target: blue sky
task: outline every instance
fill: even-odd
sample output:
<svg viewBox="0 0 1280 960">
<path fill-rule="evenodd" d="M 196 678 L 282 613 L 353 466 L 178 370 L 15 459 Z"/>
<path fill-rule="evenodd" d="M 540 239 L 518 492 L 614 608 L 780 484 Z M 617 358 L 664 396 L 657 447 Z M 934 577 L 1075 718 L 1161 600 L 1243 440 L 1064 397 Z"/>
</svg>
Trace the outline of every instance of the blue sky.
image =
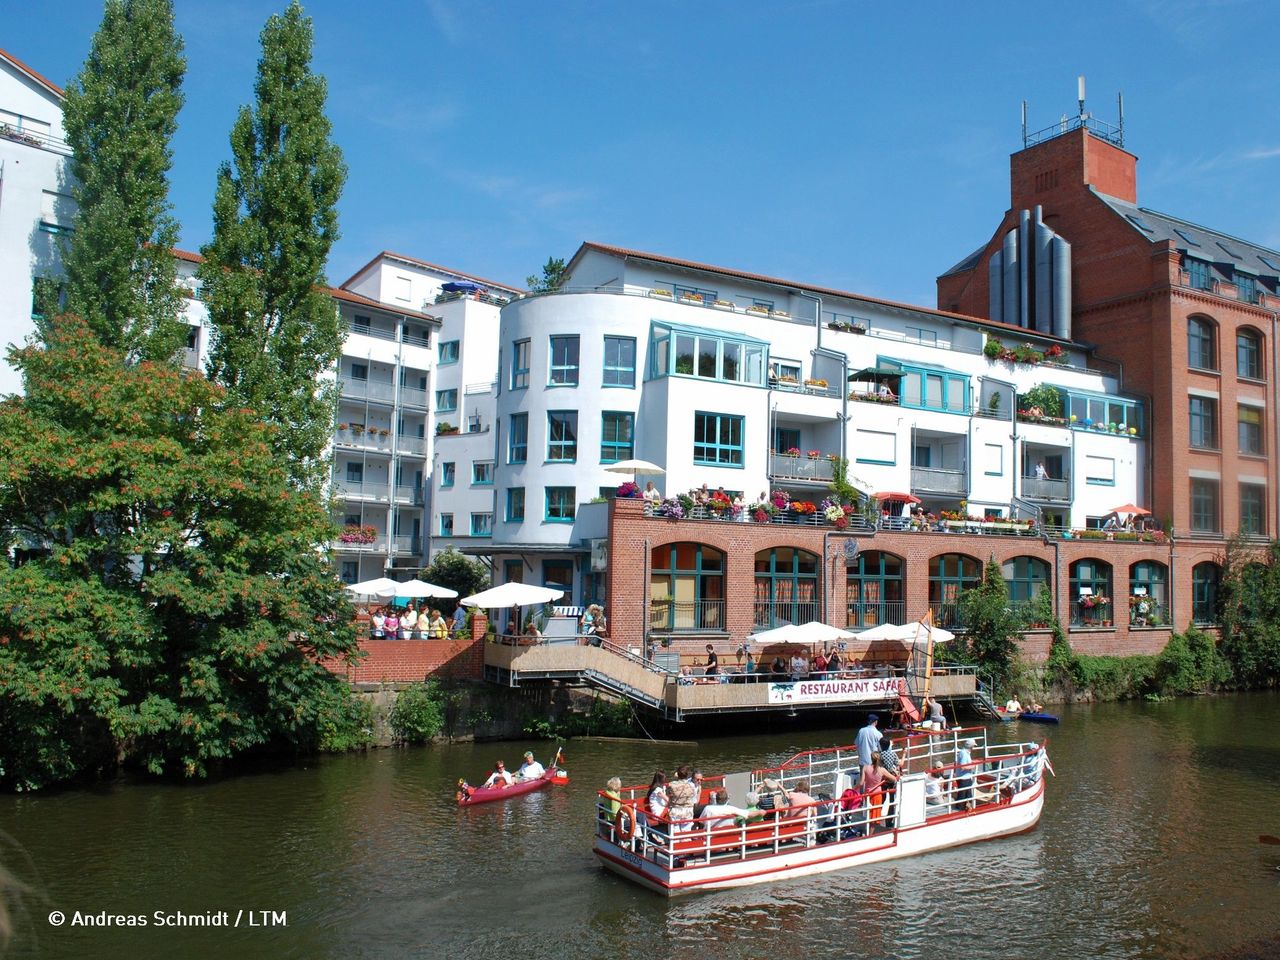
<svg viewBox="0 0 1280 960">
<path fill-rule="evenodd" d="M 385 248 L 518 285 L 551 255 L 569 257 L 582 240 L 595 240 L 926 305 L 934 304 L 934 277 L 989 238 L 1008 203 L 1008 155 L 1020 147 L 1020 102 L 1028 99 L 1032 130 L 1075 111 L 1076 75 L 1087 75 L 1089 110 L 1113 121 L 1117 90 L 1125 94 L 1127 148 L 1138 155 L 1140 204 L 1280 248 L 1280 63 L 1274 55 L 1275 7 L 1251 0 L 1082 0 L 1071 5 L 809 2 L 464 2 L 452 0 L 359 3 L 313 0 L 317 69 L 329 78 L 329 115 L 351 171 L 341 206 L 342 237 L 331 256 L 330 280 L 337 283 Z M 177 0 L 177 17 L 190 59 L 171 182 L 184 247 L 195 250 L 208 239 L 214 176 L 237 108 L 250 100 L 261 25 L 283 2 Z M 60 0 L 56 21 L 45 4 L 4 0 L 2 46 L 59 84 L 78 70 L 102 11 L 96 3 Z"/>
</svg>

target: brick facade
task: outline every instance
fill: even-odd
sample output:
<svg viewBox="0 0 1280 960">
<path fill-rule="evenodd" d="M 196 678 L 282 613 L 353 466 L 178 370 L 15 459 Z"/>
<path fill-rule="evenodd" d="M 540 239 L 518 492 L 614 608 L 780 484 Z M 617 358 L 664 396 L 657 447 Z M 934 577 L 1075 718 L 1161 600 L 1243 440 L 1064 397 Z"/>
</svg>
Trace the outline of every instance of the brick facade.
<svg viewBox="0 0 1280 960">
<path fill-rule="evenodd" d="M 340 661 L 325 661 L 323 665 L 333 673 L 344 676 L 352 683 L 417 682 L 436 676 L 460 680 L 482 680 L 484 667 L 483 646 L 488 625 L 485 616 L 475 615 L 471 623 L 471 636 L 465 639 L 433 640 L 410 640 L 362 639 L 359 646 L 366 656 L 358 663 L 350 664 Z"/>
<path fill-rule="evenodd" d="M 645 516 L 640 501 L 614 500 L 611 508 L 608 581 L 611 638 L 620 643 L 641 646 L 648 627 L 650 558 L 654 548 L 678 542 L 692 542 L 712 547 L 725 553 L 725 631 L 672 634 L 672 649 L 688 654 L 701 653 L 709 641 L 721 656 L 729 655 L 754 630 L 755 554 L 781 545 L 805 550 L 821 558 L 818 592 L 824 622 L 844 626 L 847 620 L 847 580 L 843 542 L 852 535 L 862 551 L 882 551 L 902 558 L 906 621 L 920 619 L 930 610 L 929 561 L 943 554 L 963 554 L 983 565 L 990 557 L 1001 563 L 1020 556 L 1033 556 L 1048 564 L 1057 614 L 1064 624 L 1069 622 L 1070 565 L 1080 559 L 1096 559 L 1112 565 L 1113 626 L 1069 628 L 1071 645 L 1078 653 L 1117 655 L 1158 653 L 1168 641 L 1172 628 L 1184 629 L 1192 616 L 1191 569 L 1201 561 L 1220 561 L 1220 547 L 1184 542 L 1147 543 L 930 532 L 877 532 L 873 534 L 848 534 L 832 527 L 705 520 L 670 520 Z M 1167 567 L 1172 627 L 1129 626 L 1130 566 L 1146 559 Z M 1048 655 L 1049 631 L 1031 631 L 1022 641 L 1023 655 L 1035 663 Z"/>
</svg>

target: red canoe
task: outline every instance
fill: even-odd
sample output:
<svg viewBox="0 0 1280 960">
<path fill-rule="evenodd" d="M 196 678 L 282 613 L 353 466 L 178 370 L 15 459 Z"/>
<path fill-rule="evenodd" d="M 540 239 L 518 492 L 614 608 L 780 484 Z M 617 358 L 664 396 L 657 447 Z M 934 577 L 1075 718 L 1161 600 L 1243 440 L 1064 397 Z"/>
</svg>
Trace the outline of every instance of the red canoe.
<svg viewBox="0 0 1280 960">
<path fill-rule="evenodd" d="M 462 807 L 498 801 L 535 792 L 551 784 L 564 785 L 569 782 L 568 775 L 553 767 L 539 779 L 517 783 L 502 787 L 473 787 L 465 786 L 457 792 L 457 804 Z"/>
</svg>

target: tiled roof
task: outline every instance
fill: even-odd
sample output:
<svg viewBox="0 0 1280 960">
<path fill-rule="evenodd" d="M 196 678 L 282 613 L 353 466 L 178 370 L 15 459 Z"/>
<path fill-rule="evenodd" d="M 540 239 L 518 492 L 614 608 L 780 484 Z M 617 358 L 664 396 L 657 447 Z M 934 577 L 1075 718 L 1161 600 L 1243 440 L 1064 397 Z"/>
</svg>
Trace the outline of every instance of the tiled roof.
<svg viewBox="0 0 1280 960">
<path fill-rule="evenodd" d="M 344 288 L 381 259 L 393 259 L 455 277 L 514 294 L 520 294 L 525 292 L 522 288 L 509 285 L 487 279 L 406 255 L 384 250 L 358 269 L 345 281 L 340 286 Z"/>
<path fill-rule="evenodd" d="M 5 50 L 0 49 L 0 58 L 8 62 L 22 73 L 41 86 L 60 100 L 65 99 L 65 93 L 63 89 L 54 84 L 42 75 Z"/>
<path fill-rule="evenodd" d="M 986 329 L 1017 331 L 1021 335 L 1041 340 L 1062 340 L 1050 334 L 1014 325 L 922 306 L 877 298 L 857 293 L 753 273 L 594 242 L 585 241 L 568 264 L 570 269 L 586 250 L 594 250 L 618 257 L 642 260 L 744 280 L 791 288 L 807 293 L 835 297 L 914 312 L 919 314 L 939 317 Z"/>
</svg>

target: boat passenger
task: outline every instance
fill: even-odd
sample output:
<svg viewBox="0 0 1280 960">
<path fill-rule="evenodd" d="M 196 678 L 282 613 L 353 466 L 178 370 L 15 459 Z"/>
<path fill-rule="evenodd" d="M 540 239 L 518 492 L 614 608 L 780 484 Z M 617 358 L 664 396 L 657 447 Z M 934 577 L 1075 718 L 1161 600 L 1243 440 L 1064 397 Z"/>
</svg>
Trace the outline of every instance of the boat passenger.
<svg viewBox="0 0 1280 960">
<path fill-rule="evenodd" d="M 956 766 L 954 775 L 955 785 L 955 800 L 957 804 L 968 810 L 972 810 L 974 806 L 974 774 L 972 751 L 977 746 L 976 739 L 968 738 L 955 751 Z"/>
<path fill-rule="evenodd" d="M 667 778 L 664 770 L 656 770 L 645 800 L 645 816 L 648 827 L 656 834 L 667 834 L 669 827 L 667 820 L 667 814 L 669 807 L 669 798 L 667 790 Z"/>
<path fill-rule="evenodd" d="M 619 777 L 615 776 L 607 780 L 603 798 L 600 804 L 601 811 L 612 824 L 621 808 L 621 794 L 622 784 Z"/>
<path fill-rule="evenodd" d="M 676 776 L 667 784 L 667 793 L 669 800 L 668 816 L 677 832 L 689 829 L 688 821 L 694 819 L 694 809 L 699 799 L 699 788 L 692 778 L 688 767 L 683 765 L 677 769 Z"/>
<path fill-rule="evenodd" d="M 926 701 L 928 712 L 928 722 L 938 724 L 938 729 L 946 729 L 947 723 L 945 715 L 941 704 L 935 697 L 929 696 Z"/>
<path fill-rule="evenodd" d="M 706 805 L 702 812 L 702 816 L 709 830 L 725 828 L 734 826 L 740 819 L 745 820 L 749 818 L 749 810 L 729 805 L 727 792 L 723 789 L 713 793 L 711 802 Z"/>
<path fill-rule="evenodd" d="M 882 734 L 878 727 L 879 719 L 877 713 L 870 713 L 867 719 L 867 724 L 856 733 L 856 745 L 860 766 L 864 767 L 871 763 L 872 753 L 878 750 Z"/>
<path fill-rule="evenodd" d="M 523 756 L 524 761 L 517 774 L 519 780 L 523 782 L 542 778 L 546 772 L 542 764 L 534 759 L 534 754 L 530 751 L 526 751 Z"/>
<path fill-rule="evenodd" d="M 788 805 L 786 794 L 781 782 L 773 778 L 764 778 L 758 793 L 758 805 L 764 816 L 769 817 L 776 817 L 779 811 L 785 810 Z"/>
<path fill-rule="evenodd" d="M 1027 704 L 1023 705 L 1023 712 L 1038 713 L 1043 712 L 1044 707 L 1033 699 Z"/>
<path fill-rule="evenodd" d="M 1005 708 L 1005 712 L 1009 714 L 1018 714 L 1022 712 L 1023 708 L 1016 691 L 1006 703 Z"/>
<path fill-rule="evenodd" d="M 785 792 L 789 817 L 807 819 L 811 816 L 815 799 L 809 794 L 810 784 L 806 779 L 797 782 L 794 788 Z"/>
<path fill-rule="evenodd" d="M 925 799 L 927 807 L 934 807 L 945 808 L 947 801 L 945 794 L 945 775 L 944 766 L 941 761 L 936 761 L 933 768 L 927 771 L 925 782 Z"/>
<path fill-rule="evenodd" d="M 860 785 L 861 790 L 868 800 L 868 810 L 873 828 L 879 824 L 883 815 L 886 788 L 895 784 L 897 778 L 887 772 L 882 765 L 879 751 L 872 752 L 871 763 L 863 767 Z"/>
<path fill-rule="evenodd" d="M 744 816 L 737 821 L 738 825 L 762 819 L 765 815 L 759 804 L 760 800 L 759 794 L 755 791 L 748 791 L 745 795 L 746 806 Z"/>
<path fill-rule="evenodd" d="M 901 773 L 901 761 L 888 738 L 882 736 L 879 743 L 879 749 L 882 765 L 887 772 L 895 777 L 899 777 Z"/>
<path fill-rule="evenodd" d="M 488 778 L 481 784 L 481 788 L 487 788 L 494 787 L 501 788 L 512 785 L 513 780 L 512 775 L 506 770 L 503 760 L 497 760 L 493 771 Z"/>
</svg>

